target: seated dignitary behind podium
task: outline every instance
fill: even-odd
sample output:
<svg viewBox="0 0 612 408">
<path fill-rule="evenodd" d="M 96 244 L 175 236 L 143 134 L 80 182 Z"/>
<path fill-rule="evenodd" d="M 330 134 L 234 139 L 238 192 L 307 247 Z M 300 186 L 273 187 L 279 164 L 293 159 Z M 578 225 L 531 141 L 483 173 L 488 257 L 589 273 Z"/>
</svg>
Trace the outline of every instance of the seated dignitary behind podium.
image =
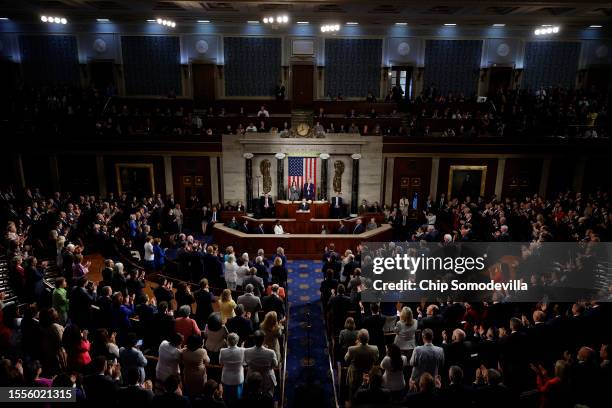
<svg viewBox="0 0 612 408">
<path fill-rule="evenodd" d="M 353 234 L 360 234 L 364 232 L 365 232 L 365 228 L 363 224 L 361 219 L 357 219 L 356 222 L 356 224 L 353 231 Z"/>
<path fill-rule="evenodd" d="M 302 195 L 303 199 L 310 200 L 314 200 L 315 198 L 314 184 L 312 182 L 310 178 L 308 178 L 306 183 L 304 184 L 303 189 L 303 193 Z"/>
<path fill-rule="evenodd" d="M 307 203 L 306 198 L 303 198 L 302 201 L 298 207 L 298 211 L 305 212 L 310 211 L 310 206 L 308 202 Z"/>
<path fill-rule="evenodd" d="M 259 209 L 260 215 L 263 217 L 269 217 L 273 216 L 275 212 L 274 207 L 274 203 L 271 196 L 267 193 L 260 198 Z"/>
</svg>

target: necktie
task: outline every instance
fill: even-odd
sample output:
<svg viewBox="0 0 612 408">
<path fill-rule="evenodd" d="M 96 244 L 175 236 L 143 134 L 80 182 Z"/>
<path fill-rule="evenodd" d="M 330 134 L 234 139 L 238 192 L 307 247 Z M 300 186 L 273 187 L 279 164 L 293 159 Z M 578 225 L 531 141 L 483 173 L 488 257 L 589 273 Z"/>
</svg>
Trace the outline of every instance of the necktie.
<svg viewBox="0 0 612 408">
<path fill-rule="evenodd" d="M 214 212 L 213 215 L 213 222 L 216 222 L 216 212 Z"/>
<path fill-rule="evenodd" d="M 265 206 L 267 209 L 268 205 L 268 200 L 266 197 L 265 202 Z"/>
</svg>

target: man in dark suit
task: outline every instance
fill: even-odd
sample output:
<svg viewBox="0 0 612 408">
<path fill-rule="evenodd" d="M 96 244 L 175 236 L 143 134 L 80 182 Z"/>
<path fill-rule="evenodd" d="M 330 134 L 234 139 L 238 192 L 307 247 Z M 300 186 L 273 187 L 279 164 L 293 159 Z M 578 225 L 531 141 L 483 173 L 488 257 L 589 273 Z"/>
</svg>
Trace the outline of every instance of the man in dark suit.
<svg viewBox="0 0 612 408">
<path fill-rule="evenodd" d="M 304 184 L 303 189 L 303 195 L 301 196 L 307 200 L 314 200 L 315 198 L 315 192 L 314 185 L 312 182 L 310 178 L 308 178 L 306 183 Z"/>
<path fill-rule="evenodd" d="M 340 218 L 342 217 L 343 209 L 343 201 L 341 196 L 341 192 L 337 192 L 335 196 L 331 198 L 330 209 L 330 214 L 332 218 Z"/>
<path fill-rule="evenodd" d="M 259 208 L 260 206 L 260 213 L 262 217 L 269 217 L 273 216 L 275 212 L 274 209 L 274 203 L 271 196 L 267 193 L 260 198 Z"/>
<path fill-rule="evenodd" d="M 108 366 L 106 356 L 97 356 L 92 363 L 93 373 L 85 378 L 83 382 L 84 389 L 86 394 L 86 398 L 88 405 L 97 406 L 110 406 L 116 404 L 116 394 L 118 389 L 118 385 L 111 376 L 107 375 Z M 116 371 L 119 367 L 112 367 L 111 370 Z"/>
<path fill-rule="evenodd" d="M 355 258 L 353 254 L 349 254 L 348 257 L 348 261 L 344 266 L 342 272 L 344 283 L 346 283 L 351 279 L 356 268 L 360 267 L 359 266 L 357 262 L 355 262 Z"/>
<path fill-rule="evenodd" d="M 353 310 L 353 305 L 350 298 L 345 294 L 346 290 L 344 285 L 338 284 L 336 291 L 337 294 L 332 296 L 329 300 L 327 309 L 330 316 L 329 317 L 332 322 L 334 335 L 337 335 L 344 327 L 344 323 L 349 311 Z"/>
<path fill-rule="evenodd" d="M 437 209 L 440 210 L 444 209 L 447 203 L 447 201 L 444 193 L 442 193 L 439 198 L 438 202 L 437 203 Z"/>
<path fill-rule="evenodd" d="M 195 299 L 196 305 L 196 309 L 195 318 L 196 322 L 203 324 L 207 322 L 208 317 L 213 313 L 213 304 L 216 300 L 214 296 L 209 289 L 209 281 L 205 278 L 200 281 L 200 288 L 193 294 Z"/>
<path fill-rule="evenodd" d="M 306 198 L 303 198 L 302 201 L 298 207 L 298 210 L 301 211 L 308 211 L 310 210 L 310 206 L 306 200 Z"/>
<path fill-rule="evenodd" d="M 262 278 L 256 275 L 257 271 L 257 267 L 251 267 L 243 281 L 243 287 L 246 288 L 250 283 L 253 287 L 253 292 L 256 296 L 261 297 L 264 293 L 264 282 Z"/>
<path fill-rule="evenodd" d="M 338 234 L 345 234 L 347 233 L 347 229 L 343 221 L 341 219 L 339 222 L 339 226 L 336 232 Z"/>
<path fill-rule="evenodd" d="M 152 391 L 144 388 L 139 385 L 139 372 L 137 367 L 131 367 L 127 370 L 126 381 L 127 386 L 120 389 L 117 393 L 117 401 L 119 406 L 144 407 L 149 406 L 154 396 Z"/>
<path fill-rule="evenodd" d="M 171 374 L 164 382 L 165 394 L 156 395 L 153 399 L 153 407 L 158 408 L 164 407 L 183 408 L 187 408 L 191 407 L 190 401 L 187 397 L 182 395 L 180 388 L 181 380 L 179 374 Z"/>
<path fill-rule="evenodd" d="M 508 334 L 506 328 L 500 328 L 499 350 L 500 352 L 500 365 L 503 371 L 506 385 L 512 389 L 521 390 L 526 388 L 529 378 L 530 373 L 528 363 L 529 351 L 532 346 L 527 344 L 527 338 L 523 331 L 523 326 L 521 320 L 517 318 L 510 318 L 510 333 Z"/>
<path fill-rule="evenodd" d="M 280 297 L 278 293 L 280 287 L 276 284 L 273 284 L 271 291 L 271 295 L 267 296 L 262 299 L 262 308 L 265 313 L 272 311 L 276 311 L 279 321 L 285 317 L 285 308 L 283 300 Z"/>
<path fill-rule="evenodd" d="M 211 284 L 215 287 L 221 285 L 225 283 L 223 276 L 223 266 L 221 262 L 214 252 L 214 247 L 208 246 L 206 249 L 206 254 L 202 260 L 204 267 L 206 277 Z"/>
<path fill-rule="evenodd" d="M 248 220 L 244 219 L 242 223 L 241 223 L 239 227 L 239 231 L 245 233 L 249 233 Z"/>
<path fill-rule="evenodd" d="M 221 221 L 220 216 L 220 214 L 216 206 L 213 206 L 212 209 L 208 215 L 207 222 L 207 227 L 206 231 L 208 235 L 212 234 L 214 224 Z"/>
<path fill-rule="evenodd" d="M 234 308 L 236 316 L 232 318 L 227 320 L 226 325 L 227 330 L 231 333 L 237 333 L 240 339 L 239 342 L 242 343 L 246 340 L 248 340 L 249 336 L 253 333 L 253 326 L 252 321 L 244 316 L 244 305 L 239 304 Z"/>
<path fill-rule="evenodd" d="M 378 347 L 379 352 L 379 356 L 382 358 L 386 353 L 385 349 L 384 330 L 383 330 L 386 320 L 386 318 L 380 315 L 380 311 L 379 304 L 373 302 L 370 306 L 371 315 L 365 318 L 363 324 L 363 328 L 367 329 L 370 336 L 370 341 L 369 343 Z"/>
<path fill-rule="evenodd" d="M 442 343 L 442 331 L 444 327 L 444 322 L 443 318 L 440 314 L 438 305 L 432 305 L 427 306 L 426 313 L 426 317 L 419 320 L 418 328 L 422 330 L 431 329 L 433 333 L 433 338 L 432 343 L 437 345 Z"/>
<path fill-rule="evenodd" d="M 257 234 L 265 234 L 265 231 L 263 223 L 259 223 L 258 227 L 256 228 L 254 232 Z"/>
<path fill-rule="evenodd" d="M 353 234 L 360 234 L 364 232 L 365 230 L 365 228 L 362 223 L 362 221 L 359 217 L 359 219 L 357 219 L 356 224 L 353 230 Z"/>
</svg>

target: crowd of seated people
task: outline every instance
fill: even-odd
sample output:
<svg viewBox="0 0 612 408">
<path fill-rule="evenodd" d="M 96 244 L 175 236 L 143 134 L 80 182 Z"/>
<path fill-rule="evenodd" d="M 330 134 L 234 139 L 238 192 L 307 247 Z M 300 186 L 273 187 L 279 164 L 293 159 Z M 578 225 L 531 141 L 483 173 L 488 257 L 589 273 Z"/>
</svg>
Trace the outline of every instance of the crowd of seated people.
<svg viewBox="0 0 612 408">
<path fill-rule="evenodd" d="M 434 85 L 430 85 L 411 101 L 398 98 L 399 91 L 390 90 L 389 97 L 380 102 L 370 92 L 364 101 L 347 101 L 341 96 L 316 105 L 314 115 L 322 131 L 329 133 L 360 133 L 364 135 L 409 136 L 475 137 L 482 136 L 536 137 L 547 136 L 594 138 L 609 137 L 611 124 L 608 111 L 609 95 L 599 90 L 572 90 L 561 87 L 542 87 L 534 90 L 530 89 L 498 90 L 484 102 L 459 94 L 441 94 Z M 151 135 L 201 135 L 240 134 L 246 132 L 288 132 L 291 128 L 290 111 L 275 115 L 270 106 L 255 106 L 246 102 L 241 105 L 227 100 L 227 108 L 220 102 L 201 111 L 194 109 L 192 100 L 174 98 L 147 100 L 114 97 L 114 90 L 101 91 L 94 88 L 79 88 L 65 86 L 21 87 L 12 93 L 5 117 L 13 127 L 27 132 L 50 131 L 61 134 L 80 132 L 85 128 L 96 134 L 110 136 L 146 134 Z M 320 104 L 346 104 L 346 111 L 340 113 L 333 109 L 330 113 Z M 406 123 L 401 120 L 403 115 L 408 115 Z"/>
<path fill-rule="evenodd" d="M 286 320 L 285 291 L 287 278 L 286 259 L 281 248 L 269 259 L 261 250 L 256 254 L 235 254 L 231 246 L 224 250 L 179 231 L 173 214 L 178 205 L 157 197 L 130 200 L 110 194 L 105 199 L 56 193 L 46 198 L 36 189 L 17 193 L 5 188 L 0 195 L 2 221 L 7 225 L 1 247 L 9 262 L 8 277 L 19 293 L 20 301 L 5 305 L 0 294 L 0 355 L 2 359 L 1 386 L 74 387 L 78 401 L 95 406 L 139 404 L 143 406 L 185 406 L 272 407 L 279 394 L 278 368 L 284 354 L 282 338 Z M 99 276 L 85 255 L 97 253 L 107 255 Z M 57 272 L 52 282 L 48 282 L 48 271 L 52 267 Z M 165 250 L 176 252 L 173 259 L 165 258 Z M 170 278 L 170 263 L 174 263 L 177 272 Z"/>
<path fill-rule="evenodd" d="M 425 135 L 438 134 L 444 136 L 488 136 L 534 137 L 547 136 L 596 138 L 610 136 L 610 123 L 608 111 L 609 93 L 599 90 L 573 90 L 561 87 L 541 87 L 537 89 L 519 89 L 497 90 L 485 101 L 480 103 L 473 98 L 468 98 L 461 94 L 441 94 L 433 84 L 424 89 L 422 93 L 409 103 L 410 121 L 409 134 L 414 135 Z"/>
<path fill-rule="evenodd" d="M 612 285 L 597 296 L 604 301 L 582 300 L 573 303 L 545 302 L 508 303 L 500 293 L 490 302 L 424 301 L 420 303 L 368 303 L 361 301 L 361 292 L 372 285 L 367 271 L 371 270 L 372 260 L 365 245 L 341 253 L 330 243 L 322 257 L 325 277 L 321 284 L 321 298 L 325 306 L 327 327 L 335 360 L 342 364 L 341 398 L 353 406 L 400 405 L 411 407 L 449 406 L 474 407 L 542 407 L 607 406 L 607 385 L 612 379 L 610 360 L 611 329 L 607 322 L 612 316 L 608 301 L 612 298 Z M 470 241 L 527 242 L 532 247 L 544 241 L 595 242 L 612 240 L 611 200 L 607 192 L 598 191 L 592 194 L 564 193 L 548 200 L 535 196 L 520 200 L 447 200 L 443 195 L 436 205 L 431 199 L 424 222 L 408 223 L 399 241 L 450 243 Z M 397 215 L 409 211 L 403 207 L 386 211 L 393 224 Z M 522 256 L 537 256 L 535 251 Z"/>
</svg>

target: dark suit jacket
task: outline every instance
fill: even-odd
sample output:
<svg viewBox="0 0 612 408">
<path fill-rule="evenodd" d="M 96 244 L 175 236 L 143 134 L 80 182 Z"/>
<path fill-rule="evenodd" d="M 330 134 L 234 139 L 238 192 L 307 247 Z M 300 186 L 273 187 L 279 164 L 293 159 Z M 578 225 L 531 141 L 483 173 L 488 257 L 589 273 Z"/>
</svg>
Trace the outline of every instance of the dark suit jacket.
<svg viewBox="0 0 612 408">
<path fill-rule="evenodd" d="M 206 322 L 208 318 L 213 312 L 213 304 L 215 301 L 215 297 L 211 292 L 200 289 L 194 292 L 194 296 L 197 307 L 195 317 L 196 320 L 202 322 Z"/>
<path fill-rule="evenodd" d="M 364 232 L 365 230 L 365 226 L 364 228 L 363 224 L 359 224 L 358 226 L 357 224 L 353 230 L 353 234 L 360 234 Z"/>
<path fill-rule="evenodd" d="M 285 308 L 283 300 L 279 297 L 272 295 L 268 295 L 270 296 L 265 296 L 262 300 L 262 307 L 264 312 L 275 311 L 277 314 L 279 320 L 285 316 Z"/>
<path fill-rule="evenodd" d="M 307 184 L 309 183 L 305 183 L 303 187 L 303 197 L 307 199 L 308 200 L 314 200 L 315 196 L 314 185 L 313 183 Z"/>
<path fill-rule="evenodd" d="M 385 345 L 383 328 L 387 319 L 380 314 L 368 316 L 363 323 L 363 328 L 367 329 L 369 333 L 370 337 L 369 344 L 376 345 L 379 349 L 384 351 L 384 345 Z"/>
<path fill-rule="evenodd" d="M 258 234 L 265 234 L 265 230 L 261 227 L 258 227 L 255 229 L 255 233 Z"/>
<path fill-rule="evenodd" d="M 310 205 L 307 203 L 300 203 L 298 210 L 302 211 L 306 211 L 310 210 Z"/>
<path fill-rule="evenodd" d="M 84 387 L 88 404 L 92 404 L 96 406 L 109 406 L 105 404 L 115 404 L 118 389 L 118 385 L 110 376 L 97 374 L 93 374 L 86 377 L 83 382 Z"/>
<path fill-rule="evenodd" d="M 119 406 L 132 407 L 144 407 L 149 406 L 154 396 L 154 394 L 150 391 L 137 386 L 128 386 L 120 389 L 117 393 L 117 401 Z"/>
<path fill-rule="evenodd" d="M 247 339 L 253 332 L 253 326 L 251 320 L 245 318 L 241 316 L 236 316 L 226 321 L 226 326 L 227 330 L 231 333 L 235 333 L 239 335 L 241 343 Z"/>
</svg>

